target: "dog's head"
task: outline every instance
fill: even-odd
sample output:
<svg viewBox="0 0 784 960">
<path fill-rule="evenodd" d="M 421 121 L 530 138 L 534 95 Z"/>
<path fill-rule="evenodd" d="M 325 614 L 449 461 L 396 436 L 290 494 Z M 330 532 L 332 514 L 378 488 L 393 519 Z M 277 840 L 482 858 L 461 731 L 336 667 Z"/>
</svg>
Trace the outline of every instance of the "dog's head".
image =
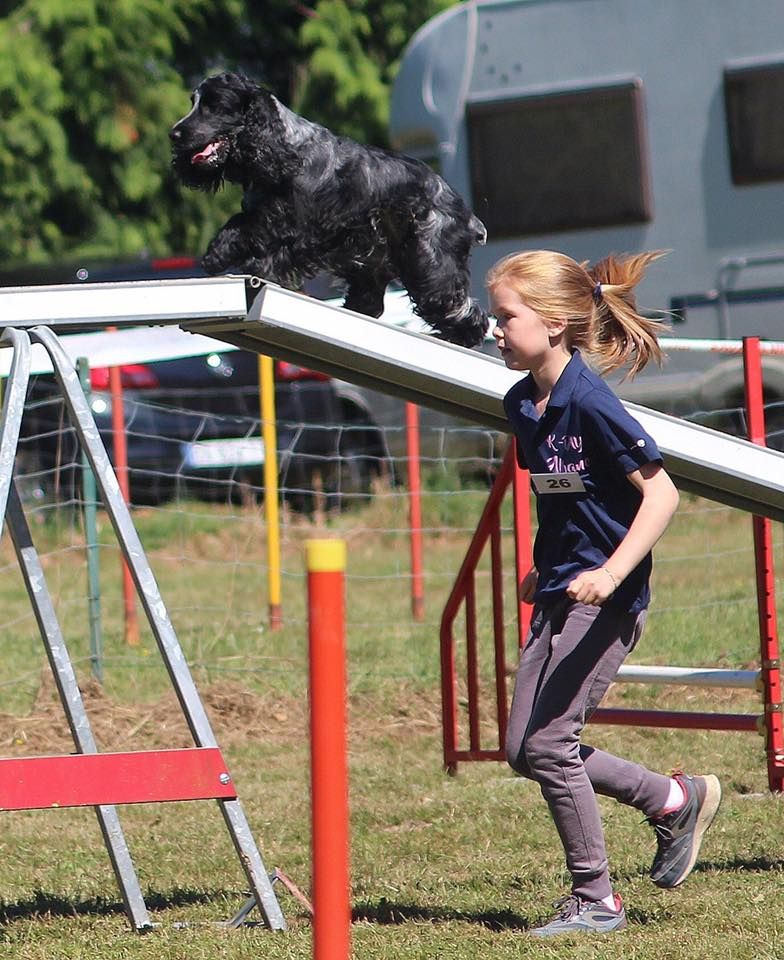
<svg viewBox="0 0 784 960">
<path fill-rule="evenodd" d="M 225 179 L 244 184 L 260 179 L 277 180 L 291 173 L 296 166 L 292 152 L 287 149 L 284 130 L 275 98 L 252 80 L 240 74 L 225 73 L 204 79 L 192 94 L 192 109 L 170 129 L 173 153 L 173 165 L 178 178 L 186 185 L 197 189 L 217 190 Z"/>
</svg>

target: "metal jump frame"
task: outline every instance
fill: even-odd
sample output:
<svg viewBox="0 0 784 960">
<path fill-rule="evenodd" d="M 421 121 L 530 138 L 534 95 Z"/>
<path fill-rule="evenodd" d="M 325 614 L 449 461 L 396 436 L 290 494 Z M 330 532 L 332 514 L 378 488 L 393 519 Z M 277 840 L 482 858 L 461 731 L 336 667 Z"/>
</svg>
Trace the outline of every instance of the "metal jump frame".
<svg viewBox="0 0 784 960">
<path fill-rule="evenodd" d="M 513 445 L 509 447 L 442 615 L 440 633 L 444 765 L 453 774 L 461 761 L 505 760 L 504 747 L 508 717 L 502 579 L 500 510 L 506 492 L 512 485 L 514 498 L 516 583 L 529 566 L 531 557 L 528 475 L 517 466 Z M 657 682 L 759 688 L 765 711 L 760 715 L 598 708 L 591 722 L 640 726 L 758 732 L 765 735 L 769 787 L 772 792 L 784 791 L 784 736 L 772 542 L 770 518 L 754 515 L 753 524 L 761 667 L 759 671 L 622 666 L 617 679 L 628 682 Z M 487 748 L 481 745 L 479 663 L 475 593 L 475 578 L 478 562 L 488 541 L 490 545 L 495 673 L 495 712 L 499 745 Z M 751 442 L 765 446 L 765 433 L 759 339 L 747 337 L 743 345 L 748 433 Z M 468 747 L 459 747 L 458 694 L 455 623 L 461 608 L 465 607 L 465 680 L 467 696 Z M 530 608 L 518 603 L 518 645 L 523 646 L 530 620 Z"/>
</svg>

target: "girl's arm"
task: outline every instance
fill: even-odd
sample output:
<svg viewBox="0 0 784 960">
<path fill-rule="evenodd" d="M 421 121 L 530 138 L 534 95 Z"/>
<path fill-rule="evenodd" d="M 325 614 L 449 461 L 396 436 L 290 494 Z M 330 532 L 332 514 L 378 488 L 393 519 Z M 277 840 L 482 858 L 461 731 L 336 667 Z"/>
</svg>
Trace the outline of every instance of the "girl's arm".
<svg viewBox="0 0 784 960">
<path fill-rule="evenodd" d="M 619 585 L 650 551 L 665 531 L 678 505 L 679 495 L 669 476 L 660 464 L 650 463 L 627 475 L 629 480 L 641 493 L 642 501 L 635 517 L 625 537 L 603 567 L 581 573 L 567 586 L 566 595 L 577 601 L 590 604 L 600 604 L 610 597 Z"/>
<path fill-rule="evenodd" d="M 520 583 L 518 594 L 520 602 L 532 604 L 538 581 L 538 573 L 535 566 L 532 566 L 524 577 Z"/>
</svg>

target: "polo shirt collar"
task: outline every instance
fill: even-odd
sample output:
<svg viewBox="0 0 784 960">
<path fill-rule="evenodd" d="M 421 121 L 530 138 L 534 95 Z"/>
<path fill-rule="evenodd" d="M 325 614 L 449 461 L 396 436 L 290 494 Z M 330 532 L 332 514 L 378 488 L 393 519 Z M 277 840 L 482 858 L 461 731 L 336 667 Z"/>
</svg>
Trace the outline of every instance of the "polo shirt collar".
<svg viewBox="0 0 784 960">
<path fill-rule="evenodd" d="M 548 403 L 548 407 L 565 408 L 570 402 L 574 389 L 581 374 L 587 369 L 579 351 L 575 348 L 570 359 L 553 388 Z"/>
</svg>

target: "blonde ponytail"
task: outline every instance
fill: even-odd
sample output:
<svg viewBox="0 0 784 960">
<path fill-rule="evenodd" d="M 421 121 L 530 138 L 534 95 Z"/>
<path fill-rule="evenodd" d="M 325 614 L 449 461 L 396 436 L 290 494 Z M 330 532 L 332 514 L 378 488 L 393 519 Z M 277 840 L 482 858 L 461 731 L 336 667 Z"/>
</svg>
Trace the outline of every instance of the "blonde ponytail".
<svg viewBox="0 0 784 960">
<path fill-rule="evenodd" d="M 634 289 L 643 277 L 649 264 L 664 255 L 664 250 L 623 257 L 610 255 L 586 271 L 594 283 L 593 296 L 597 320 L 593 325 L 593 344 L 589 351 L 598 356 L 601 372 L 606 373 L 629 364 L 628 377 L 632 378 L 653 358 L 660 366 L 664 357 L 657 338 L 668 328 L 662 321 L 644 317 L 638 313 Z"/>
<path fill-rule="evenodd" d="M 637 310 L 634 288 L 642 279 L 649 264 L 664 255 L 664 250 L 624 256 L 610 255 L 591 268 L 587 262 L 578 263 L 566 255 L 551 251 L 525 251 L 503 258 L 488 272 L 487 285 L 491 293 L 502 283 L 511 286 L 526 305 L 546 320 L 567 320 L 566 341 L 568 346 L 578 348 L 594 358 L 603 374 L 628 365 L 627 377 L 633 377 L 652 359 L 661 364 L 663 357 L 658 338 L 668 327 L 661 321 L 643 317 Z"/>
</svg>

